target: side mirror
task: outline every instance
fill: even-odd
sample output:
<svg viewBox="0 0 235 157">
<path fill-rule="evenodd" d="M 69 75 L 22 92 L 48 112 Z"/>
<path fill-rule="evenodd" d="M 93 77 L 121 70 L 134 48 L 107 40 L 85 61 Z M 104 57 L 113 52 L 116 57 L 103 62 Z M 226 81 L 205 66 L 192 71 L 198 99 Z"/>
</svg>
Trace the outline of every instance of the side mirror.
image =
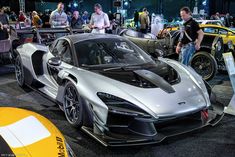
<svg viewBox="0 0 235 157">
<path fill-rule="evenodd" d="M 49 51 L 52 52 L 53 48 L 53 43 L 49 43 L 48 46 Z"/>
<path fill-rule="evenodd" d="M 164 56 L 164 52 L 163 51 L 159 49 L 155 49 L 155 56 L 158 57 L 163 57 Z"/>
<path fill-rule="evenodd" d="M 55 56 L 59 55 L 57 54 L 59 53 L 57 48 L 53 48 L 53 50 L 51 45 L 51 50 L 52 48 L 51 53 Z"/>
<path fill-rule="evenodd" d="M 228 32 L 227 35 L 228 36 L 233 36 L 233 33 L 232 32 Z"/>
<path fill-rule="evenodd" d="M 62 62 L 60 58 L 61 57 L 54 57 L 48 60 L 48 64 L 52 66 L 60 66 Z"/>
</svg>

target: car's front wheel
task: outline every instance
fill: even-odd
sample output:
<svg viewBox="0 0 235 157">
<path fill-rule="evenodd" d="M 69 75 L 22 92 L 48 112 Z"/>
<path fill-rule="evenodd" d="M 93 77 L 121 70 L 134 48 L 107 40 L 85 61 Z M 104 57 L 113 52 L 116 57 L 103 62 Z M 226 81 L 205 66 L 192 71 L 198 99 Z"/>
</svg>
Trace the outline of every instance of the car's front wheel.
<svg viewBox="0 0 235 157">
<path fill-rule="evenodd" d="M 191 67 L 200 75 L 204 78 L 203 79 L 207 80 L 207 81 L 212 79 L 215 75 L 217 72 L 217 63 L 215 59 L 212 55 L 207 52 L 203 51 L 199 52 L 197 52 L 193 57 L 190 63 Z"/>
<path fill-rule="evenodd" d="M 63 109 L 65 113 L 66 118 L 70 124 L 76 127 L 81 127 L 82 125 L 82 109 L 81 98 L 75 86 L 72 82 L 67 82 L 65 86 L 64 94 Z"/>
<path fill-rule="evenodd" d="M 15 73 L 17 82 L 20 87 L 25 87 L 25 79 L 23 67 L 22 61 L 20 55 L 17 55 L 16 59 L 15 60 Z"/>
</svg>

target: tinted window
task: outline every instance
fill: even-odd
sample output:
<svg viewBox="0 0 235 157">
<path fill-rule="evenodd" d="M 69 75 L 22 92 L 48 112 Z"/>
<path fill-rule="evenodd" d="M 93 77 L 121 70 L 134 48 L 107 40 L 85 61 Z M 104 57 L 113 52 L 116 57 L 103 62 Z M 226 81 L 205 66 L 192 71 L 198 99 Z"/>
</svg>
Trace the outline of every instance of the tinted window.
<svg viewBox="0 0 235 157">
<path fill-rule="evenodd" d="M 218 34 L 218 30 L 219 29 L 210 27 L 206 27 L 202 30 L 206 33 L 214 34 Z"/>
<path fill-rule="evenodd" d="M 220 29 L 219 32 L 219 34 L 226 35 L 228 34 L 228 31 L 224 29 Z"/>
<path fill-rule="evenodd" d="M 58 41 L 52 52 L 53 55 L 62 58 L 60 59 L 66 63 L 71 64 L 73 64 L 72 54 L 70 46 L 68 41 L 64 40 L 58 40 Z"/>
<path fill-rule="evenodd" d="M 143 64 L 148 62 L 153 61 L 145 52 L 135 45 L 129 41 L 121 39 L 95 39 L 93 40 L 85 41 L 75 44 L 75 48 L 77 53 L 79 65 L 93 65 L 114 64 L 126 64 L 130 65 L 135 64 Z"/>
</svg>

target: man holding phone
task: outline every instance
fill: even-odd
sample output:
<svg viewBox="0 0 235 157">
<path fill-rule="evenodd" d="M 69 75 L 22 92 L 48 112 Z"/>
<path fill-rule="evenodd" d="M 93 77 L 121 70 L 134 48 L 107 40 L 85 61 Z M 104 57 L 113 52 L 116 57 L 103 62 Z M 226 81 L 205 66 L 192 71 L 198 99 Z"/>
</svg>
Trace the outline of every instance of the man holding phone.
<svg viewBox="0 0 235 157">
<path fill-rule="evenodd" d="M 105 33 L 105 29 L 109 27 L 110 27 L 110 23 L 108 15 L 102 11 L 102 6 L 98 3 L 94 5 L 94 7 L 95 13 L 92 14 L 90 22 L 90 28 L 92 29 L 92 33 Z"/>
<path fill-rule="evenodd" d="M 68 18 L 65 12 L 64 11 L 64 4 L 60 2 L 61 3 L 58 3 L 57 9 L 52 12 L 50 16 L 50 21 L 49 21 L 52 28 L 63 28 L 67 27 L 69 23 L 68 22 Z"/>
</svg>

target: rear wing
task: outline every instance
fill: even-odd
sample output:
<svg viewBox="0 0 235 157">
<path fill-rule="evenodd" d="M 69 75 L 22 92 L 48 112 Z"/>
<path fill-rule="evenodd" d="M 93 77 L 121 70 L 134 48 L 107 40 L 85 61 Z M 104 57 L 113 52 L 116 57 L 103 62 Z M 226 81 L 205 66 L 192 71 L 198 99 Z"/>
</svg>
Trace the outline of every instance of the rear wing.
<svg viewBox="0 0 235 157">
<path fill-rule="evenodd" d="M 72 29 L 71 27 L 59 28 L 36 28 L 34 27 L 22 29 L 15 29 L 11 27 L 10 30 L 10 37 L 11 41 L 17 40 L 21 42 L 19 43 L 35 42 L 35 43 L 48 45 L 59 37 L 69 35 L 88 32 L 87 30 L 81 29 Z"/>
</svg>

